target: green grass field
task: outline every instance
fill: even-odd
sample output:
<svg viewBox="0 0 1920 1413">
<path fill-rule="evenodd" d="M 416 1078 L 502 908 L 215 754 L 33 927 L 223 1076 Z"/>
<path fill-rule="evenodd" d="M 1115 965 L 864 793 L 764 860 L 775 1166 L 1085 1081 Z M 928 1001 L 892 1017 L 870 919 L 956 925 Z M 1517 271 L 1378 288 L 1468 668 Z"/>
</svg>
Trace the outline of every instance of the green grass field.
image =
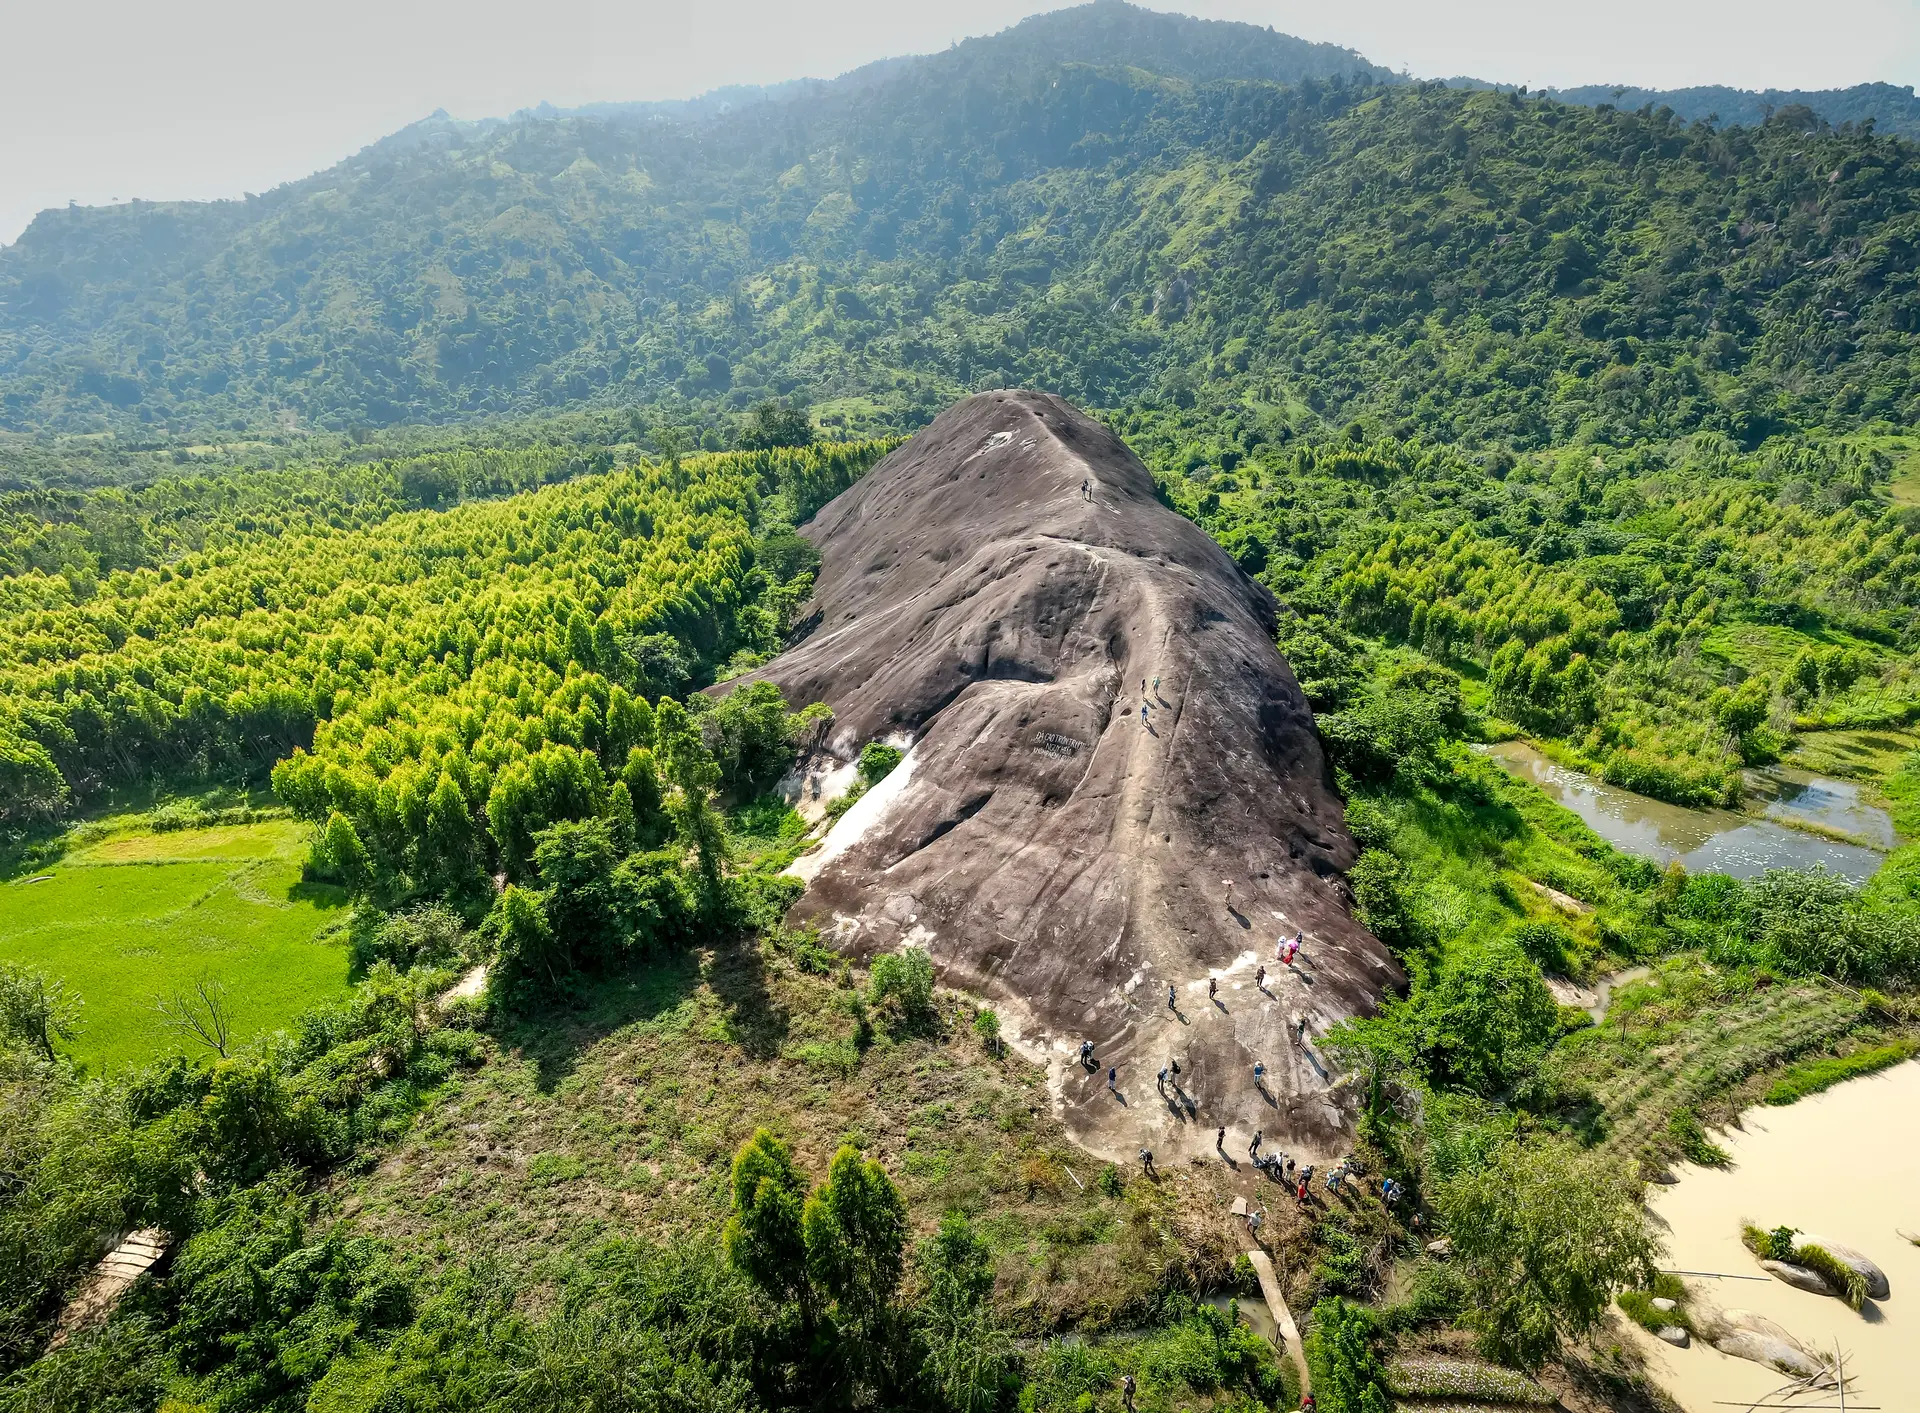
<svg viewBox="0 0 1920 1413">
<path fill-rule="evenodd" d="M 63 979 L 84 998 L 83 1031 L 70 1048 L 77 1058 L 101 1067 L 119 1067 L 188 1048 L 156 1010 L 156 1000 L 208 974 L 225 984 L 239 1040 L 286 1023 L 309 1005 L 344 993 L 348 983 L 344 900 L 333 890 L 300 883 L 307 827 L 291 820 L 265 822 L 155 833 L 138 826 L 109 829 L 52 865 L 0 885 L 0 959 L 28 965 Z"/>
</svg>

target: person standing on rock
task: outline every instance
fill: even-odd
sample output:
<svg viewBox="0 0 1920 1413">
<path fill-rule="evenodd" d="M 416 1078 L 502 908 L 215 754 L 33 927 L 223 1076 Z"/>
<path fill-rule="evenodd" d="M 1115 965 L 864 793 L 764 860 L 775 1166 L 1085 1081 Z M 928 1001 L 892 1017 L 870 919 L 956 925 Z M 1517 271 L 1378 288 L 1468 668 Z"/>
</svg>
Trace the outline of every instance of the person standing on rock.
<svg viewBox="0 0 1920 1413">
<path fill-rule="evenodd" d="M 1108 1071 L 1107 1082 L 1107 1086 L 1111 1092 L 1117 1093 L 1117 1067 L 1110 1066 Z"/>
<path fill-rule="evenodd" d="M 1090 479 L 1084 479 L 1081 487 L 1083 499 L 1091 500 L 1090 485 Z"/>
<path fill-rule="evenodd" d="M 1257 1129 L 1251 1141 L 1249 1149 L 1250 1157 L 1257 1157 L 1262 1143 L 1262 1135 L 1261 1131 Z"/>
<path fill-rule="evenodd" d="M 1176 990 L 1174 984 L 1168 983 L 1167 1004 L 1170 1011 L 1177 1011 Z"/>
<path fill-rule="evenodd" d="M 1266 988 L 1266 969 L 1263 963 L 1258 967 L 1256 977 L 1256 986 L 1258 990 L 1264 991 Z"/>
<path fill-rule="evenodd" d="M 1158 1072 L 1157 1081 L 1159 1090 L 1164 1096 L 1168 1074 L 1167 1068 L 1163 1066 Z"/>
<path fill-rule="evenodd" d="M 1208 987 L 1209 1000 L 1213 1001 L 1217 999 L 1218 987 L 1217 978 L 1209 976 Z"/>
<path fill-rule="evenodd" d="M 1141 717 L 1143 725 L 1147 725 L 1149 720 L 1149 711 L 1148 704 L 1143 701 L 1141 708 Z"/>
<path fill-rule="evenodd" d="M 1232 880 L 1223 880 L 1226 905 L 1231 910 L 1233 906 L 1233 900 L 1234 884 Z"/>
<path fill-rule="evenodd" d="M 1143 1175 L 1150 1178 L 1152 1175 L 1153 1155 L 1151 1150 L 1143 1147 L 1139 1152 L 1139 1157 L 1143 1170 Z"/>
<path fill-rule="evenodd" d="M 1256 1061 L 1253 1068 L 1254 1077 L 1257 1089 L 1264 1087 L 1266 1070 L 1263 1062 Z"/>
<path fill-rule="evenodd" d="M 1094 1063 L 1094 1043 L 1089 1039 L 1083 1039 L 1079 1054 L 1082 1065 L 1091 1067 Z"/>
<path fill-rule="evenodd" d="M 1257 1242 L 1260 1228 L 1264 1222 L 1264 1215 L 1262 1210 L 1256 1209 L 1248 1213 L 1247 1220 L 1249 1238 Z"/>
<path fill-rule="evenodd" d="M 1226 1130 L 1224 1126 L 1220 1126 L 1217 1131 L 1216 1142 L 1216 1151 L 1220 1152 L 1224 1157 L 1224 1141 Z"/>
</svg>

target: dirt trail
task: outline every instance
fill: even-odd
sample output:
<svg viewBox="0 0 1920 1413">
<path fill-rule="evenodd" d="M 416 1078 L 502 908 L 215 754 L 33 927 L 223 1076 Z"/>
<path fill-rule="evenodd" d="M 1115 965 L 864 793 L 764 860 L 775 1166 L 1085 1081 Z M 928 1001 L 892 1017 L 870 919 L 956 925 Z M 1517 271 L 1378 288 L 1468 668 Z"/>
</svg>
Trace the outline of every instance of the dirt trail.
<svg viewBox="0 0 1920 1413">
<path fill-rule="evenodd" d="M 796 701 L 825 700 L 837 714 L 830 749 L 845 760 L 871 739 L 911 738 L 912 777 L 813 870 L 796 918 L 817 921 L 853 953 L 924 945 L 948 984 L 983 995 L 1002 1011 L 1009 1040 L 1048 1065 L 1054 1100 L 1077 1141 L 1120 1162 L 1147 1146 L 1165 1161 L 1211 1152 L 1219 1124 L 1242 1149 L 1254 1130 L 1308 1158 L 1344 1152 L 1347 1115 L 1325 1062 L 1288 1042 L 1287 1022 L 1305 1014 L 1315 1035 L 1342 1017 L 1370 1011 L 1402 977 L 1387 951 L 1351 918 L 1343 873 L 1356 856 L 1298 685 L 1273 645 L 1276 605 L 1214 542 L 1159 502 L 1148 471 L 1107 431 L 1055 397 L 1011 392 L 979 395 L 950 410 L 802 528 L 824 557 L 803 641 L 760 671 Z M 1257 991 L 1253 972 L 1297 928 L 1308 936 L 1302 967 Z M 1160 1093 L 1155 1074 L 1177 1058 L 1180 1084 Z M 1096 1043 L 1097 1068 L 1076 1062 L 1082 1038 Z M 1269 1073 L 1264 1094 L 1252 1082 L 1256 1059 Z M 1220 980 L 1219 1005 L 1208 1002 L 1207 977 Z"/>
</svg>

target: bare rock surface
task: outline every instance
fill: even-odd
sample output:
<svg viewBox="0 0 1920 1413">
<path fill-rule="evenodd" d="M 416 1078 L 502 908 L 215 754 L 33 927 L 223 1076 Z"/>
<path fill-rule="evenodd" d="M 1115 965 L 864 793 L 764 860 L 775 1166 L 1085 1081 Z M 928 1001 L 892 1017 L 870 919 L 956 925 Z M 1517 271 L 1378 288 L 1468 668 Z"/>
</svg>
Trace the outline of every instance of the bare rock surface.
<svg viewBox="0 0 1920 1413">
<path fill-rule="evenodd" d="M 1349 1103 L 1316 1039 L 1335 1021 L 1372 1010 L 1404 977 L 1385 948 L 1352 918 L 1343 872 L 1357 857 L 1300 689 L 1274 644 L 1277 605 L 1206 535 L 1157 500 L 1149 472 L 1109 431 L 1054 396 L 1013 391 L 977 395 L 950 409 L 801 529 L 823 555 L 805 638 L 755 675 L 778 682 L 790 701 L 826 700 L 837 714 L 829 749 L 844 761 L 873 739 L 911 742 L 906 760 L 796 868 L 810 884 L 794 910 L 859 955 L 924 945 L 946 984 L 981 995 L 1001 1010 L 1008 1040 L 1048 1063 L 1054 1101 L 1079 1142 L 1118 1161 L 1214 1156 L 1217 1127 L 1244 1170 L 1252 1131 L 1304 1160 L 1346 1150 Z M 1292 968 L 1276 961 L 1277 941 L 1305 936 Z M 1155 1074 L 1176 1059 L 1179 1078 L 1161 1091 Z M 1082 1039 L 1096 1043 L 1096 1066 L 1077 1062 Z"/>
<path fill-rule="evenodd" d="M 1826 1296 L 1836 1294 L 1824 1277 L 1812 1268 L 1773 1259 L 1764 1259 L 1759 1262 L 1762 1269 L 1788 1285 L 1806 1292 Z"/>
</svg>

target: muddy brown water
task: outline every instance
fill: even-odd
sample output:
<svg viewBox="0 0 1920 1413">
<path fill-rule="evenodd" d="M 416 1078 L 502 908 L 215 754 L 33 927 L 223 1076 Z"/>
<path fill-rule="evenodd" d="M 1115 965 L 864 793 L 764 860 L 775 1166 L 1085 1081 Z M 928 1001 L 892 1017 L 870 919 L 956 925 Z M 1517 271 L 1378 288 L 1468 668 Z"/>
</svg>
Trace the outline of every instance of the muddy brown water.
<svg viewBox="0 0 1920 1413">
<path fill-rule="evenodd" d="M 1838 1350 L 1852 1379 L 1845 1407 L 1920 1410 L 1920 1250 L 1899 1234 L 1920 1227 L 1920 1063 L 1908 1062 L 1782 1108 L 1759 1107 L 1743 1115 L 1740 1128 L 1714 1137 L 1733 1159 L 1727 1170 L 1679 1166 L 1677 1184 L 1653 1189 L 1649 1204 L 1666 1245 L 1667 1268 L 1753 1278 L 1762 1273 L 1739 1239 L 1743 1219 L 1768 1228 L 1785 1224 L 1854 1248 L 1879 1265 L 1889 1278 L 1891 1295 L 1856 1314 L 1838 1299 L 1800 1292 L 1776 1280 L 1686 1277 L 1693 1302 L 1757 1311 L 1830 1358 Z M 1682 1351 L 1628 1326 L 1665 1387 L 1687 1413 L 1721 1413 L 1754 1400 L 1787 1406 L 1838 1405 L 1835 1397 L 1761 1398 L 1784 1383 L 1781 1375 L 1753 1363 L 1723 1355 L 1700 1342 Z"/>
<path fill-rule="evenodd" d="M 1614 846 L 1664 865 L 1677 860 L 1690 872 L 1717 872 L 1748 879 L 1772 869 L 1822 867 L 1856 881 L 1870 877 L 1883 861 L 1880 851 L 1789 827 L 1788 820 L 1842 831 L 1886 848 L 1897 842 L 1888 812 L 1864 802 L 1856 785 L 1785 768 L 1749 773 L 1754 795 L 1765 803 L 1762 818 L 1723 809 L 1698 809 L 1669 804 L 1625 790 L 1557 764 L 1523 741 L 1508 741 L 1489 747 L 1486 753 L 1512 775 L 1532 782 Z"/>
</svg>

